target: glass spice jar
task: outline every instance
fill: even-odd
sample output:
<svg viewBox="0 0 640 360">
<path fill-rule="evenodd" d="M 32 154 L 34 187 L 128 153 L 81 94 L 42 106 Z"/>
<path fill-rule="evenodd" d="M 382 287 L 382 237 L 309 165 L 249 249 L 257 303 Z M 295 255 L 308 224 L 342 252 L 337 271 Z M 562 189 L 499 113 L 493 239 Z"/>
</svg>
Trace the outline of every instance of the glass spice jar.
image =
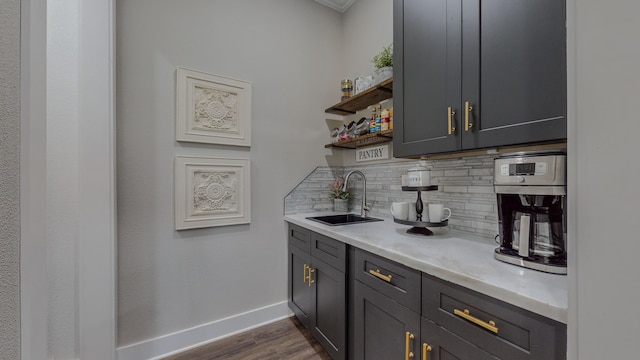
<svg viewBox="0 0 640 360">
<path fill-rule="evenodd" d="M 344 100 L 352 96 L 353 90 L 353 85 L 352 80 L 348 79 L 343 79 L 341 82 L 342 100 Z"/>
</svg>

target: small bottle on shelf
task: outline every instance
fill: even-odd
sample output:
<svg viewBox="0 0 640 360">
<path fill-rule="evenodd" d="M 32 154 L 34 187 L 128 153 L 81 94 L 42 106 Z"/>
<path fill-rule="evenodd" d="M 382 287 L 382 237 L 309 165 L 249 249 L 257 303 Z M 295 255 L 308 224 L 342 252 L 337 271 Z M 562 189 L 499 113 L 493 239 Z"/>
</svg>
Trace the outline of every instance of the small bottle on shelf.
<svg viewBox="0 0 640 360">
<path fill-rule="evenodd" d="M 370 133 L 374 133 L 376 130 L 376 107 L 374 107 L 372 112 L 372 116 L 370 120 L 369 134 Z"/>
<path fill-rule="evenodd" d="M 389 111 L 388 109 L 384 109 L 381 113 L 381 131 L 384 131 L 389 130 Z"/>
</svg>

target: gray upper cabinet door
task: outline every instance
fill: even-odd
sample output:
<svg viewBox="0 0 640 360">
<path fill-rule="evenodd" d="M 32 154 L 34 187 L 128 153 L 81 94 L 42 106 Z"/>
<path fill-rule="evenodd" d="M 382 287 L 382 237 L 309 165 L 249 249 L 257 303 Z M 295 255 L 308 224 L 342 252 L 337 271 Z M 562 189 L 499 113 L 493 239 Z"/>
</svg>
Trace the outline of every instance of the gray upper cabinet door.
<svg viewBox="0 0 640 360">
<path fill-rule="evenodd" d="M 461 120 L 462 148 L 468 149 L 564 139 L 566 135 L 566 32 L 565 1 L 560 0 L 463 0 L 462 85 Z M 471 106 L 472 110 L 467 110 L 465 105 Z"/>
<path fill-rule="evenodd" d="M 461 96 L 461 1 L 443 0 L 394 0 L 394 17 L 394 156 L 399 157 L 420 154 L 458 150 L 460 139 L 456 135 L 459 120 L 458 107 Z M 457 113 L 449 115 L 449 110 Z"/>
<path fill-rule="evenodd" d="M 394 0 L 394 156 L 402 157 L 480 148 L 566 139 L 566 54 L 565 1 L 561 0 Z"/>
</svg>

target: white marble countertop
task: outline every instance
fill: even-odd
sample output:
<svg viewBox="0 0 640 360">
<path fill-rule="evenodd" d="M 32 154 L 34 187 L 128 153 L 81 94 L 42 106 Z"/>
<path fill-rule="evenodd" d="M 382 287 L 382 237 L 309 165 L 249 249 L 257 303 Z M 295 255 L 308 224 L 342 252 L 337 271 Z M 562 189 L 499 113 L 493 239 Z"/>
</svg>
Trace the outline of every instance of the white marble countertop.
<svg viewBox="0 0 640 360">
<path fill-rule="evenodd" d="M 411 226 L 401 225 L 387 219 L 383 221 L 339 226 L 329 226 L 307 219 L 308 216 L 326 215 L 331 213 L 307 214 L 286 215 L 284 220 L 400 263 L 412 268 L 473 290 L 566 324 L 567 320 L 568 292 L 566 275 L 549 274 L 501 262 L 494 258 L 493 253 L 497 245 L 494 240 L 444 228 L 431 228 L 436 235 L 426 236 L 407 234 L 406 230 Z"/>
</svg>

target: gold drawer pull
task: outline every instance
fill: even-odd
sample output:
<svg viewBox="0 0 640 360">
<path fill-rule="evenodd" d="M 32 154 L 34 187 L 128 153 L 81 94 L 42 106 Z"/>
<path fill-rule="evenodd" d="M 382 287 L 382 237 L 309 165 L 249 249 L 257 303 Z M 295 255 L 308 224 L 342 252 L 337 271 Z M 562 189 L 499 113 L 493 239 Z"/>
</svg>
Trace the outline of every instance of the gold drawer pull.
<svg viewBox="0 0 640 360">
<path fill-rule="evenodd" d="M 303 271 L 303 281 L 305 284 L 308 278 L 307 273 L 308 268 L 309 270 L 309 266 L 306 264 L 304 264 Z"/>
<path fill-rule="evenodd" d="M 423 360 L 428 360 L 429 358 L 429 353 L 432 349 L 432 347 L 426 343 L 423 343 L 422 350 L 423 356 Z"/>
<path fill-rule="evenodd" d="M 312 273 L 316 271 L 313 268 L 309 267 L 308 268 L 308 276 L 309 284 L 308 282 L 309 288 L 315 282 L 312 278 Z"/>
<path fill-rule="evenodd" d="M 454 119 L 453 118 L 455 114 L 455 111 L 453 111 L 452 107 L 448 107 L 447 112 L 448 112 L 447 116 L 448 120 L 448 135 L 450 135 L 455 132 L 456 129 L 453 123 Z"/>
<path fill-rule="evenodd" d="M 391 283 L 392 279 L 392 275 L 385 275 L 381 273 L 379 269 L 375 270 L 375 271 L 371 269 L 370 271 L 369 269 L 369 273 L 374 276 L 387 282 Z"/>
<path fill-rule="evenodd" d="M 473 125 L 469 120 L 471 113 L 472 109 L 473 111 L 473 105 L 472 107 L 469 101 L 466 101 L 465 104 L 465 131 L 469 131 L 472 127 Z"/>
<path fill-rule="evenodd" d="M 494 325 L 496 325 L 494 321 L 490 320 L 488 323 L 477 318 L 471 315 L 470 316 L 470 311 L 468 309 L 464 309 L 464 311 L 461 311 L 457 309 L 454 309 L 454 314 L 459 316 L 486 329 L 493 332 L 497 334 L 499 329 Z"/>
<path fill-rule="evenodd" d="M 408 360 L 413 358 L 414 357 L 414 353 L 410 351 L 411 347 L 411 340 L 412 340 L 416 337 L 410 332 L 406 332 L 406 338 L 405 355 L 405 359 Z"/>
</svg>

